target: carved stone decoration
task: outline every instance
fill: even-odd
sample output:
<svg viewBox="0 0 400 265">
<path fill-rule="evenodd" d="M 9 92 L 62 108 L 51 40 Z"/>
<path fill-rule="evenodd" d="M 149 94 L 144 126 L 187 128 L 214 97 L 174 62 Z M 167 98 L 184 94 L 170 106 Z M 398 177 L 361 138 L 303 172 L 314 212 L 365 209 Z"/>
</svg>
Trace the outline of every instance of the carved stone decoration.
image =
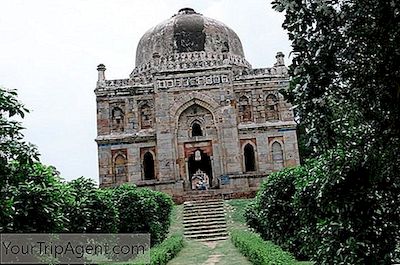
<svg viewBox="0 0 400 265">
<path fill-rule="evenodd" d="M 125 126 L 125 115 L 123 110 L 125 107 L 125 105 L 123 104 L 116 104 L 111 107 L 110 119 L 111 121 L 111 132 L 124 132 Z"/>
<path fill-rule="evenodd" d="M 154 106 L 152 102 L 147 100 L 143 101 L 142 100 L 139 104 L 140 125 L 141 130 L 142 129 L 146 129 L 151 128 L 153 127 L 154 119 Z"/>
<path fill-rule="evenodd" d="M 249 98 L 246 96 L 244 95 L 239 98 L 239 102 L 238 102 L 240 122 L 246 122 L 251 121 L 253 120 L 252 109 Z"/>
<path fill-rule="evenodd" d="M 114 181 L 114 183 L 123 183 L 127 181 L 128 179 L 128 174 L 127 165 L 128 161 L 127 156 L 127 149 L 119 149 L 117 150 L 112 150 L 112 170 Z"/>
<path fill-rule="evenodd" d="M 266 120 L 269 121 L 274 121 L 279 120 L 278 100 L 274 94 L 268 94 L 266 98 Z"/>
</svg>

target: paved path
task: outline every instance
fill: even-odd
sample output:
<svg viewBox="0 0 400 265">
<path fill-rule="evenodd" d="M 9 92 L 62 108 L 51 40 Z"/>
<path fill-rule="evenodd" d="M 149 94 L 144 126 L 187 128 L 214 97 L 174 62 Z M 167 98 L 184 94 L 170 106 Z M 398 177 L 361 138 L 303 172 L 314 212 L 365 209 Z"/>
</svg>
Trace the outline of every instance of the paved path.
<svg viewBox="0 0 400 265">
<path fill-rule="evenodd" d="M 196 265 L 251 265 L 251 263 L 237 250 L 229 239 L 215 242 L 200 242 L 189 240 L 186 243 L 186 245 L 176 257 L 167 264 L 169 265 L 189 265 L 187 264 Z"/>
</svg>

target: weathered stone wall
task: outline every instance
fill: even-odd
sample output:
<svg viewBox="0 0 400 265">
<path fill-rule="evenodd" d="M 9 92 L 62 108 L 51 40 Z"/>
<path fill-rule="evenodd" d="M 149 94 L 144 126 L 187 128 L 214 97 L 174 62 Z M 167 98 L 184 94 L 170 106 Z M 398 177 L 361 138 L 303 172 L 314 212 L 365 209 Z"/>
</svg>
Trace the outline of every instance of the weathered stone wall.
<svg viewBox="0 0 400 265">
<path fill-rule="evenodd" d="M 227 67 L 216 66 L 206 70 L 189 72 L 183 71 L 167 71 L 156 73 L 151 77 L 121 80 L 100 80 L 96 89 L 97 103 L 99 168 L 100 182 L 102 186 L 117 185 L 126 181 L 164 191 L 179 197 L 190 191 L 188 160 L 199 149 L 210 157 L 212 172 L 212 186 L 226 193 L 244 194 L 255 190 L 266 175 L 283 167 L 299 164 L 299 157 L 297 147 L 296 128 L 291 107 L 278 91 L 288 86 L 287 70 L 283 65 L 270 68 L 240 71 Z M 154 162 L 155 179 L 144 180 L 143 157 L 145 152 L 151 152 Z M 249 143 L 254 150 L 255 168 L 254 172 L 246 172 L 245 163 L 244 148 Z M 192 136 L 192 126 L 195 121 L 201 127 L 202 135 Z M 220 185 L 218 178 L 222 175 L 229 175 L 231 180 L 228 185 Z"/>
</svg>

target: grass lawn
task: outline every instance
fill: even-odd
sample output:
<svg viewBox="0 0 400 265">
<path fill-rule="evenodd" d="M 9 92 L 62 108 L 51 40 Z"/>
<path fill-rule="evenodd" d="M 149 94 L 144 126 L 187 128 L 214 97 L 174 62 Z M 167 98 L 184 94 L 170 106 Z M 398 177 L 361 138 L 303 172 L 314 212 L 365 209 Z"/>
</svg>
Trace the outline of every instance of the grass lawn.
<svg viewBox="0 0 400 265">
<path fill-rule="evenodd" d="M 183 204 L 179 205 L 174 205 L 171 215 L 171 224 L 169 230 L 169 235 L 167 236 L 178 233 L 183 234 Z"/>
</svg>

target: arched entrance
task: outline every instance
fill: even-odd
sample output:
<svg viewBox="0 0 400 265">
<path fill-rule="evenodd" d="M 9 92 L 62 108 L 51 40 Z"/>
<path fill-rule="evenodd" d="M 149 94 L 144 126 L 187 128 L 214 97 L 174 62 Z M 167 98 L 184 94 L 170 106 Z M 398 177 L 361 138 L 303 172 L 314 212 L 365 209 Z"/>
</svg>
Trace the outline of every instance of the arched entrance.
<svg viewBox="0 0 400 265">
<path fill-rule="evenodd" d="M 153 155 L 149 152 L 146 152 L 143 157 L 143 161 L 144 179 L 146 180 L 150 180 L 155 178 L 154 161 Z"/>
<path fill-rule="evenodd" d="M 254 149 L 252 145 L 248 143 L 248 144 L 245 145 L 244 150 L 244 156 L 245 168 L 245 172 L 249 172 L 254 171 L 256 170 L 255 165 L 255 154 Z"/>
<path fill-rule="evenodd" d="M 198 149 L 192 154 L 191 154 L 188 160 L 188 170 L 189 174 L 190 186 L 192 186 L 192 177 L 200 170 L 205 173 L 208 177 L 208 186 L 211 187 L 212 185 L 212 171 L 211 160 L 210 156 L 209 156 L 200 149 Z"/>
</svg>

